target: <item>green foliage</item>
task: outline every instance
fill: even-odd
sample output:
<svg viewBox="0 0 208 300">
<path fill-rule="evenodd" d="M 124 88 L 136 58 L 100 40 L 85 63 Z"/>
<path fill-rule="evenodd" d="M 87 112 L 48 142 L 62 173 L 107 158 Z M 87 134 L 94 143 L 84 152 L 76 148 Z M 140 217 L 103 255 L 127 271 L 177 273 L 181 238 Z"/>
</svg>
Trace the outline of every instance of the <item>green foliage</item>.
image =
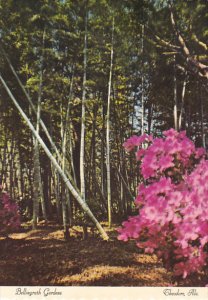
<svg viewBox="0 0 208 300">
<path fill-rule="evenodd" d="M 185 96 L 183 126 L 195 139 L 200 136 L 201 124 L 201 112 L 199 108 L 199 94 L 203 100 L 207 98 L 207 93 L 204 88 L 205 82 L 189 71 L 185 60 L 177 52 L 173 53 L 164 42 L 177 44 L 175 33 L 171 25 L 169 8 L 166 1 L 159 0 L 149 1 L 126 0 L 118 1 L 94 0 L 84 1 L 34 0 L 28 1 L 0 0 L 0 15 L 1 41 L 14 67 L 27 90 L 35 106 L 37 105 L 40 82 L 41 65 L 43 70 L 42 87 L 41 116 L 48 128 L 57 146 L 61 147 L 61 127 L 65 120 L 69 100 L 69 122 L 67 129 L 68 136 L 66 154 L 68 171 L 72 172 L 72 155 L 74 160 L 75 172 L 79 178 L 79 148 L 83 78 L 83 54 L 85 27 L 84 18 L 88 12 L 87 52 L 86 125 L 86 177 L 88 198 L 93 200 L 97 212 L 101 201 L 101 194 L 98 190 L 97 183 L 105 196 L 106 183 L 105 170 L 105 123 L 107 107 L 107 93 L 110 65 L 110 54 L 113 16 L 115 20 L 113 75 L 111 99 L 111 124 L 112 182 L 114 211 L 119 213 L 132 206 L 128 191 L 122 185 L 117 169 L 120 170 L 131 192 L 135 192 L 135 167 L 123 168 L 127 162 L 123 157 L 121 146 L 126 137 L 141 131 L 141 104 L 142 92 L 144 97 L 145 130 L 159 134 L 166 128 L 173 126 L 174 84 L 174 64 L 188 70 L 188 80 Z M 14 140 L 15 146 L 22 152 L 20 165 L 27 180 L 26 193 L 33 197 L 30 179 L 32 164 L 32 136 L 11 104 L 4 90 L 0 86 L 0 120 L 1 148 L 8 141 Z M 207 64 L 207 53 L 198 41 L 205 44 L 208 36 L 206 5 L 206 0 L 188 1 L 176 0 L 174 4 L 177 25 L 193 55 L 203 57 L 203 63 Z M 32 114 L 21 90 L 2 55 L 0 62 L 1 71 L 10 88 L 35 125 L 36 116 Z M 186 74 L 181 69 L 177 69 L 177 94 L 180 112 L 182 87 Z M 41 167 L 45 176 L 43 180 L 46 187 L 48 178 L 52 178 L 49 163 L 41 152 L 41 161 L 46 162 Z M 73 77 L 73 92 L 69 94 Z M 203 118 L 206 132 L 207 119 Z M 46 138 L 41 129 L 41 135 L 46 142 Z M 204 101 L 204 113 L 208 104 Z M 104 205 L 101 205 L 103 210 L 105 215 Z M 131 170 L 126 174 L 125 169 Z"/>
</svg>

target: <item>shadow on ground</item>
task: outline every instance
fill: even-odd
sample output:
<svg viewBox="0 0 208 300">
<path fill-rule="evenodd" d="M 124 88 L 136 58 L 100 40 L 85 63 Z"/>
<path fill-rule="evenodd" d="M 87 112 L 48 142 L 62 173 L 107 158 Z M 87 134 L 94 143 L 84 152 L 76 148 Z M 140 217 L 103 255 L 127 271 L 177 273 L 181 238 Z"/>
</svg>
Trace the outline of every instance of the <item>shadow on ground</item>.
<svg viewBox="0 0 208 300">
<path fill-rule="evenodd" d="M 149 255 L 140 253 L 134 242 L 125 243 L 117 240 L 115 236 L 115 232 L 110 232 L 112 239 L 108 242 L 103 241 L 98 237 L 90 237 L 86 240 L 82 240 L 79 234 L 73 236 L 67 243 L 63 239 L 63 234 L 59 228 L 50 228 L 12 234 L 10 239 L 0 238 L 0 285 L 63 285 L 70 286 L 74 285 L 79 286 L 167 286 L 175 284 L 170 274 L 166 271 L 154 255 Z M 202 286 L 202 278 L 195 278 L 190 282 L 185 280 L 177 285 L 183 286 Z M 79 232 L 79 228 L 74 231 Z"/>
</svg>

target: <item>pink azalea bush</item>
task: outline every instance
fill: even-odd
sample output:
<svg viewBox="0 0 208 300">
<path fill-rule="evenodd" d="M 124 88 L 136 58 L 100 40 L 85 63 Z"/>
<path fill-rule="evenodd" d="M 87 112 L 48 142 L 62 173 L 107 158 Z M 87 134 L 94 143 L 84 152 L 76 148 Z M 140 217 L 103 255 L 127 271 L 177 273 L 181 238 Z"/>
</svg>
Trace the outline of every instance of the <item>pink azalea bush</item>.
<svg viewBox="0 0 208 300">
<path fill-rule="evenodd" d="M 128 219 L 129 220 L 122 223 L 123 227 L 118 229 L 119 233 L 118 239 L 125 241 L 132 238 L 137 240 L 137 246 L 143 249 L 147 253 L 155 253 L 158 257 L 162 259 L 166 267 L 173 270 L 175 275 L 183 276 L 183 278 L 192 273 L 202 270 L 206 265 L 208 261 L 208 164 L 208 160 L 205 159 L 205 149 L 201 148 L 196 148 L 194 144 L 186 135 L 184 131 L 179 133 L 173 129 L 163 132 L 163 137 L 153 139 L 153 137 L 145 134 L 139 137 L 133 136 L 124 143 L 125 150 L 130 151 L 136 148 L 136 159 L 140 162 L 139 166 L 143 181 L 138 188 L 138 194 L 135 201 L 136 206 L 139 210 L 139 214 Z"/>
<path fill-rule="evenodd" d="M 9 193 L 1 192 L 0 197 L 0 233 L 6 233 L 6 234 L 16 229 L 20 226 L 20 217 L 18 211 L 18 207 L 16 203 L 11 200 L 8 194 Z"/>
</svg>

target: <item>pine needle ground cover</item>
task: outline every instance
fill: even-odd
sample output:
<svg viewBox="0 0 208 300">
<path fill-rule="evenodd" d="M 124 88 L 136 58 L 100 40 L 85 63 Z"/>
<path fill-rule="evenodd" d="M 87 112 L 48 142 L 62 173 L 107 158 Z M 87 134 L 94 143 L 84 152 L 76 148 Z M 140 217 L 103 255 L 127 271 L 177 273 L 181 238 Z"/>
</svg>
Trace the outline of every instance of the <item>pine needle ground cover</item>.
<svg viewBox="0 0 208 300">
<path fill-rule="evenodd" d="M 205 285 L 205 277 L 203 273 L 191 278 L 177 282 L 171 273 L 166 271 L 162 264 L 155 255 L 149 254 L 145 254 L 136 247 L 134 242 L 124 243 L 117 240 L 116 226 L 109 230 L 106 228 L 111 239 L 107 242 L 103 241 L 97 236 L 90 236 L 85 240 L 82 239 L 82 231 L 80 227 L 74 227 L 71 232 L 72 238 L 67 242 L 64 241 L 63 231 L 57 225 L 49 224 L 48 228 L 41 226 L 35 231 L 27 230 L 15 233 L 9 235 L 9 239 L 4 237 L 0 237 L 0 285 L 41 285 L 80 286 L 172 286 L 201 286 Z"/>
</svg>

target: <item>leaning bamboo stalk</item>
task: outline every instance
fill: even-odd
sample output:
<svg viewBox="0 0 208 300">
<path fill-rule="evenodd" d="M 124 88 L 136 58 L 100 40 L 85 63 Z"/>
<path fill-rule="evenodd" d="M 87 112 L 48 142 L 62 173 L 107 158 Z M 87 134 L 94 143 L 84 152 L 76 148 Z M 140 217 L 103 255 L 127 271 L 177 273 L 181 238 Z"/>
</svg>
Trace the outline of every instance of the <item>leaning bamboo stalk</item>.
<svg viewBox="0 0 208 300">
<path fill-rule="evenodd" d="M 32 101 L 31 98 L 27 92 L 19 77 L 12 64 L 10 60 L 2 46 L 1 44 L 0 47 L 5 58 L 12 72 L 20 86 L 26 97 L 32 109 L 35 114 L 36 116 L 37 114 L 37 110 Z M 61 155 L 60 155 L 58 150 L 56 146 L 52 140 L 52 139 L 42 119 L 40 119 L 40 124 L 44 131 L 48 139 L 51 144 L 52 147 L 59 159 L 61 159 Z"/>
<path fill-rule="evenodd" d="M 50 160 L 51 162 L 57 170 L 61 177 L 63 181 L 74 197 L 80 205 L 84 211 L 89 217 L 95 225 L 99 231 L 101 235 L 104 240 L 108 240 L 109 238 L 108 236 L 98 221 L 95 217 L 86 203 L 85 203 L 69 180 L 56 160 L 40 136 L 36 131 L 34 127 L 20 106 L 15 98 L 4 80 L 0 74 L 0 79 L 3 85 L 9 96 L 21 115 L 24 120 L 43 149 Z"/>
<path fill-rule="evenodd" d="M 1 50 L 2 50 L 3 54 L 6 59 L 9 66 L 12 72 L 20 86 L 28 101 L 34 113 L 37 114 L 37 110 L 34 105 L 30 97 L 20 79 L 11 62 L 3 48 L 1 44 L 0 46 Z M 61 164 L 63 160 L 63 159 L 51 137 L 49 133 L 47 128 L 41 118 L 39 122 L 49 141 L 58 158 L 58 160 Z M 77 186 L 76 179 L 74 176 L 74 180 L 67 170 L 64 170 L 65 173 L 70 180 L 74 187 L 77 192 L 80 196 L 82 199 L 80 191 Z M 73 163 L 73 157 L 71 157 L 71 162 L 73 173 L 75 174 Z M 73 79 L 71 82 L 70 91 L 70 95 L 72 91 L 72 89 Z M 67 112 L 69 115 L 69 108 L 68 106 Z M 68 118 L 68 116 L 65 117 Z M 71 139 L 70 142 L 71 144 Z M 71 153 L 72 155 L 72 150 Z M 63 155 L 64 157 L 64 152 Z"/>
<path fill-rule="evenodd" d="M 37 115 L 37 111 L 30 97 L 20 79 L 12 64 L 7 55 L 5 51 L 2 46 L 1 44 L 0 47 L 5 58 L 12 72 L 20 86 L 28 101 L 35 115 Z M 49 133 L 47 128 L 41 118 L 40 119 L 40 124 L 47 137 L 49 142 L 50 142 L 51 146 L 55 152 L 60 163 L 62 161 L 62 157 L 58 150 Z M 67 171 L 66 173 L 70 180 L 73 184 L 77 192 L 80 193 L 79 189 L 77 188 L 76 184 L 71 176 Z"/>
</svg>

